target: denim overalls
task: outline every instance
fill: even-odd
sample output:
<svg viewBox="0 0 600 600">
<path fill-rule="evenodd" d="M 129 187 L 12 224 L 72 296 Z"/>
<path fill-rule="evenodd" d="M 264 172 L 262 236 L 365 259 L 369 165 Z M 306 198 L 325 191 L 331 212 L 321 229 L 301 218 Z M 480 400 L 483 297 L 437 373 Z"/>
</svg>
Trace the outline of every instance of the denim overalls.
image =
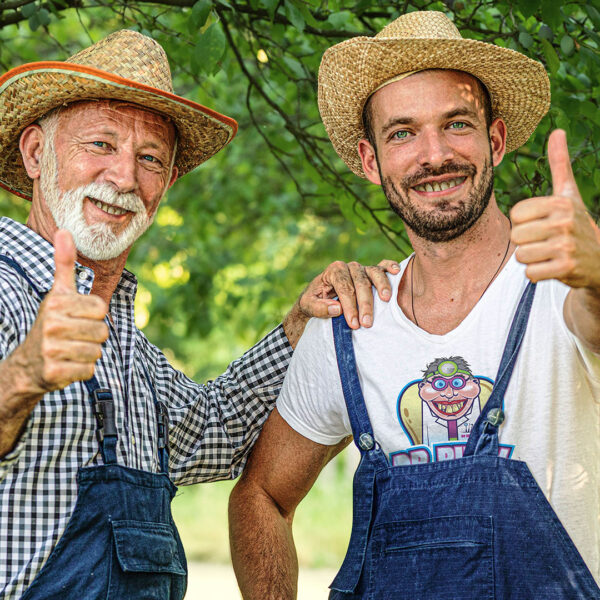
<svg viewBox="0 0 600 600">
<path fill-rule="evenodd" d="M 504 419 L 502 403 L 525 331 L 536 287 L 529 283 L 520 301 L 504 350 L 492 394 L 473 428 L 462 458 L 434 463 L 391 467 L 375 439 L 360 386 L 352 342 L 352 333 L 341 316 L 333 320 L 336 353 L 343 390 L 355 441 L 361 453 L 361 460 L 354 477 L 352 533 L 347 554 L 339 572 L 331 585 L 330 600 L 567 600 L 600 600 L 600 590 L 588 568 L 524 462 L 498 457 L 498 429 Z"/>
<path fill-rule="evenodd" d="M 101 388 L 95 376 L 85 383 L 90 401 L 90 408 L 96 416 L 98 441 L 104 464 L 99 466 L 83 467 L 77 472 L 78 496 L 73 513 L 62 536 L 39 573 L 20 600 L 182 600 L 187 586 L 187 566 L 183 548 L 171 515 L 170 503 L 177 490 L 168 477 L 168 455 L 167 446 L 168 426 L 165 407 L 156 397 L 145 365 L 144 370 L 152 392 L 157 413 L 159 458 L 162 473 L 146 472 L 117 464 L 116 449 L 118 436 L 114 416 L 114 402 L 110 390 Z M 0 260 L 12 266 L 41 298 L 42 295 L 19 265 L 10 258 L 0 255 Z"/>
</svg>

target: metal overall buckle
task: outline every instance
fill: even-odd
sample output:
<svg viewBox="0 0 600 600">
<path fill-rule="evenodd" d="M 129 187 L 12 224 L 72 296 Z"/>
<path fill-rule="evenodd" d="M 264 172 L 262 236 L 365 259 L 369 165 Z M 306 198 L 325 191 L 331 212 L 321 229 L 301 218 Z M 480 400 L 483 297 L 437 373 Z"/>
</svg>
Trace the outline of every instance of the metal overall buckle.
<svg viewBox="0 0 600 600">
<path fill-rule="evenodd" d="M 97 424 L 96 435 L 99 443 L 102 443 L 105 435 L 117 435 L 114 403 L 111 391 L 105 388 L 98 388 L 92 392 L 93 402 L 93 409 Z"/>
<path fill-rule="evenodd" d="M 168 449 L 169 443 L 169 422 L 168 413 L 165 404 L 159 400 L 156 404 L 158 420 L 158 449 Z"/>
</svg>

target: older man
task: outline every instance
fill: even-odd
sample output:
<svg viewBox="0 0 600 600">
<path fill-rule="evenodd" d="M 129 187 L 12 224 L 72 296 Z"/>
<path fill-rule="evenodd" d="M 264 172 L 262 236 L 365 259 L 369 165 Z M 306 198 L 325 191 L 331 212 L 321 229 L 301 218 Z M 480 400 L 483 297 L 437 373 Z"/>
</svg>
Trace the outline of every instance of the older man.
<svg viewBox="0 0 600 600">
<path fill-rule="evenodd" d="M 297 567 L 291 532 L 294 510 L 328 460 L 353 437 L 362 457 L 354 481 L 354 522 L 347 556 L 331 587 L 330 598 L 417 600 L 503 598 L 530 600 L 600 598 L 600 483 L 598 466 L 600 437 L 600 236 L 585 209 L 571 171 L 564 132 L 553 132 L 548 150 L 554 188 L 552 196 L 524 200 L 511 211 L 512 224 L 499 210 L 494 195 L 492 170 L 508 152 L 526 141 L 549 106 L 549 83 L 542 65 L 516 52 L 462 37 L 450 20 L 439 12 L 414 12 L 399 17 L 373 38 L 354 38 L 326 51 L 319 71 L 319 106 L 334 148 L 355 173 L 382 187 L 390 204 L 404 222 L 415 252 L 391 279 L 394 295 L 389 305 L 376 301 L 374 328 L 351 332 L 341 321 L 309 323 L 292 360 L 277 407 L 268 420 L 230 502 L 233 561 L 245 599 L 278 600 L 295 598 Z M 466 417 L 476 398 L 478 416 L 470 423 Z"/>
<path fill-rule="evenodd" d="M 0 185 L 32 202 L 27 227 L 3 217 L 0 229 L 0 597 L 34 599 L 183 598 L 186 579 L 185 556 L 169 510 L 175 482 L 184 484 L 236 476 L 276 397 L 292 351 L 308 314 L 339 310 L 339 303 L 328 298 L 330 276 L 345 290 L 349 275 L 336 266 L 314 281 L 284 322 L 212 383 L 201 387 L 174 369 L 134 326 L 133 309 L 136 280 L 124 267 L 131 245 L 151 224 L 163 195 L 176 179 L 216 153 L 235 135 L 234 120 L 173 94 L 167 60 L 161 47 L 147 36 L 121 30 L 66 61 L 34 63 L 10 71 L 1 78 Z M 357 314 L 349 293 L 341 299 L 353 319 Z M 363 284 L 358 293 L 371 299 L 370 285 Z M 363 318 L 373 307 L 363 300 L 360 308 Z"/>
</svg>

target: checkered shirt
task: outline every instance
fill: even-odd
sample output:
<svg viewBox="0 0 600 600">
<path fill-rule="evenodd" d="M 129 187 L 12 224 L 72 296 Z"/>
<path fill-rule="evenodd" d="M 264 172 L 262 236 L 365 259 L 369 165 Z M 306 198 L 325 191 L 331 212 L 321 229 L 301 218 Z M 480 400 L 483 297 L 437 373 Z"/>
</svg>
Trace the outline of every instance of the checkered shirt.
<svg viewBox="0 0 600 600">
<path fill-rule="evenodd" d="M 101 387 L 110 387 L 114 397 L 119 438 L 116 454 L 119 464 L 142 470 L 158 471 L 156 411 L 143 366 L 147 369 L 158 397 L 167 405 L 170 423 L 170 475 L 176 484 L 188 484 L 235 477 L 240 473 L 248 453 L 279 392 L 292 351 L 281 325 L 229 367 L 224 374 L 204 385 L 197 384 L 172 367 L 162 353 L 134 326 L 135 277 L 125 270 L 110 303 L 110 334 L 96 367 L 96 375 Z M 19 598 L 44 564 L 69 521 L 77 496 L 76 475 L 78 468 L 102 463 L 95 432 L 96 426 L 88 394 L 83 383 L 77 382 L 60 391 L 46 394 L 30 416 L 25 430 L 14 449 L 0 461 L 0 599 Z M 8 356 L 24 339 L 36 318 L 40 301 L 27 282 L 8 265 L 0 261 L 0 360 Z M 7 218 L 0 218 L 0 252 L 18 263 L 41 292 L 47 292 L 52 287 L 54 270 L 53 247 L 30 229 Z M 94 272 L 77 265 L 76 280 L 79 293 L 90 294 Z"/>
</svg>

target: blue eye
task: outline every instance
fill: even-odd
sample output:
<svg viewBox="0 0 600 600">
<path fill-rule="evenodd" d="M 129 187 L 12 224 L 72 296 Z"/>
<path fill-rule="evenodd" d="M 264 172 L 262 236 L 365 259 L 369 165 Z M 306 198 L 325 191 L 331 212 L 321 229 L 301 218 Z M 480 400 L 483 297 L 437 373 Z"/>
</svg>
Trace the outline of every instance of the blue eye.
<svg viewBox="0 0 600 600">
<path fill-rule="evenodd" d="M 157 159 L 154 157 L 150 155 L 144 155 L 141 157 L 145 160 L 147 160 L 150 162 L 157 162 Z"/>
<path fill-rule="evenodd" d="M 438 390 L 442 390 L 446 388 L 447 384 L 445 380 L 441 378 L 437 378 L 433 380 L 432 384 L 434 388 Z"/>
<path fill-rule="evenodd" d="M 105 148 L 107 145 L 107 143 L 102 141 L 93 141 L 92 144 L 100 148 Z"/>
<path fill-rule="evenodd" d="M 464 387 L 466 383 L 466 381 L 461 377 L 454 377 L 451 382 L 451 386 L 455 389 L 460 389 Z"/>
</svg>

